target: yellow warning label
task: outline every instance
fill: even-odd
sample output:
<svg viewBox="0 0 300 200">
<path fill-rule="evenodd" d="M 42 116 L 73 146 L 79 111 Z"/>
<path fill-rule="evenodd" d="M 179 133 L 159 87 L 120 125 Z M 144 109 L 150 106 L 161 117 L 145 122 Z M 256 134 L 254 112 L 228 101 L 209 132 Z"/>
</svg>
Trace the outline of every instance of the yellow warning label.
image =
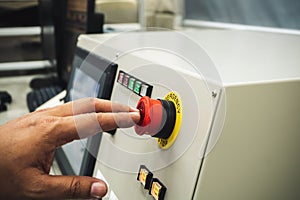
<svg viewBox="0 0 300 200">
<path fill-rule="evenodd" d="M 181 127 L 182 117 L 182 105 L 181 100 L 178 94 L 173 91 L 171 92 L 170 92 L 163 98 L 166 100 L 173 102 L 175 106 L 176 112 L 176 119 L 173 131 L 168 139 L 164 139 L 160 138 L 157 139 L 159 146 L 163 149 L 167 149 L 171 147 L 175 141 L 179 133 L 180 127 Z"/>
</svg>

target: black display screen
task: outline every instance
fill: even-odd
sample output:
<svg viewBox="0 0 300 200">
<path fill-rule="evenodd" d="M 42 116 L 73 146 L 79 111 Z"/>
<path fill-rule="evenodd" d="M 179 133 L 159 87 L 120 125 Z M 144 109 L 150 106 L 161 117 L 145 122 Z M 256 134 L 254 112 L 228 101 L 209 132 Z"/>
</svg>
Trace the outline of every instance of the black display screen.
<svg viewBox="0 0 300 200">
<path fill-rule="evenodd" d="M 64 102 L 66 102 L 88 97 L 96 97 L 104 99 L 110 99 L 113 86 L 117 70 L 117 64 L 111 62 L 99 56 L 93 54 L 89 54 L 89 52 L 79 48 L 77 48 L 73 60 L 71 77 L 67 89 L 67 94 Z M 58 149 L 56 153 L 56 159 L 63 174 L 72 175 L 79 175 L 92 176 L 97 154 L 99 147 L 101 138 L 101 134 L 98 134 L 90 138 L 74 141 Z"/>
</svg>

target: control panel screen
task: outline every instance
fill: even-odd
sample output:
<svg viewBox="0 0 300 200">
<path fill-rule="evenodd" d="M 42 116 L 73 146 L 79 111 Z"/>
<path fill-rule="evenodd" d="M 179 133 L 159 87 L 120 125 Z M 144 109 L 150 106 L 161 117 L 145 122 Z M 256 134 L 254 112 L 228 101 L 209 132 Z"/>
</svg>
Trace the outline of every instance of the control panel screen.
<svg viewBox="0 0 300 200">
<path fill-rule="evenodd" d="M 111 94 L 117 70 L 117 64 L 111 62 L 102 58 L 102 57 L 91 54 L 83 49 L 77 48 L 73 61 L 72 71 L 68 85 L 65 101 L 66 102 L 88 97 L 95 97 L 105 99 L 110 99 Z M 100 134 L 88 139 L 84 139 L 70 143 L 57 150 L 56 155 L 56 159 L 63 174 L 76 175 L 83 175 L 90 176 L 93 172 L 95 161 L 94 155 L 98 150 L 101 138 Z M 95 152 L 88 151 L 91 147 Z"/>
<path fill-rule="evenodd" d="M 70 100 L 76 100 L 81 98 L 90 97 L 96 97 L 98 92 L 99 92 L 100 85 L 97 81 L 90 77 L 79 69 L 75 69 L 74 76 L 75 81 L 76 79 L 76 83 L 74 83 L 74 87 L 71 88 L 70 93 Z"/>
</svg>

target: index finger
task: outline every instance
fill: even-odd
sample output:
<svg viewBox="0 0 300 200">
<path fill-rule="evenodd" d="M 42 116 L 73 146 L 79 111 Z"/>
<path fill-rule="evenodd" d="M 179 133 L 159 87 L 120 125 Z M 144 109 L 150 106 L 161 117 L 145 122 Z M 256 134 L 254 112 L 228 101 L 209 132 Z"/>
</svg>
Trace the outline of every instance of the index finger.
<svg viewBox="0 0 300 200">
<path fill-rule="evenodd" d="M 108 100 L 106 100 L 95 98 L 85 98 L 70 102 L 69 102 L 65 104 L 58 106 L 48 110 L 48 112 L 52 114 L 50 115 L 62 117 L 76 115 L 80 114 L 96 112 L 96 113 L 101 112 L 130 112 L 137 111 L 136 109 L 119 103 L 114 103 Z"/>
<path fill-rule="evenodd" d="M 55 139 L 57 147 L 74 140 L 81 139 L 92 136 L 100 132 L 112 130 L 118 128 L 127 128 L 132 126 L 140 120 L 140 116 L 139 112 L 122 112 L 118 113 L 95 113 L 83 114 L 74 116 L 62 117 L 59 124 L 60 128 L 56 129 L 57 131 L 51 136 Z"/>
</svg>

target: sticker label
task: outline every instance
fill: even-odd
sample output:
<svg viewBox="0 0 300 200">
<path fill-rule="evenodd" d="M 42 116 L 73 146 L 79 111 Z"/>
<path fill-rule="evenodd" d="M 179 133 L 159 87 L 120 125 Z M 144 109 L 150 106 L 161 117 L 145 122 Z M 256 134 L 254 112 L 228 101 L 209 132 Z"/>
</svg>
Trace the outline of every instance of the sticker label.
<svg viewBox="0 0 300 200">
<path fill-rule="evenodd" d="M 147 169 L 145 165 L 141 165 L 138 173 L 137 179 L 144 187 L 144 189 L 150 189 L 151 184 L 153 176 L 152 172 L 149 171 L 149 169 Z"/>
<path fill-rule="evenodd" d="M 166 192 L 167 188 L 156 178 L 154 178 L 152 183 L 151 190 L 150 189 L 149 194 L 153 196 L 155 200 L 164 200 L 164 199 Z"/>
<path fill-rule="evenodd" d="M 179 97 L 176 93 L 172 92 L 170 92 L 170 93 L 166 95 L 164 99 L 170 101 L 172 101 L 175 105 L 176 111 L 179 115 L 182 111 L 181 104 L 181 101 Z"/>
<path fill-rule="evenodd" d="M 175 106 L 176 112 L 176 119 L 173 131 L 170 136 L 170 137 L 166 139 L 158 138 L 157 141 L 161 149 L 167 149 L 173 145 L 179 133 L 180 127 L 181 127 L 182 115 L 182 105 L 181 100 L 178 94 L 173 91 L 171 92 L 170 92 L 163 98 L 166 100 L 173 102 Z"/>
<path fill-rule="evenodd" d="M 148 176 L 148 171 L 144 170 L 146 169 L 141 169 L 140 171 L 139 180 L 145 187 L 146 182 L 147 174 Z"/>
<path fill-rule="evenodd" d="M 159 193 L 161 188 L 162 188 L 160 184 L 158 182 L 154 182 L 152 185 L 151 191 L 151 195 L 157 200 L 159 199 Z"/>
</svg>

